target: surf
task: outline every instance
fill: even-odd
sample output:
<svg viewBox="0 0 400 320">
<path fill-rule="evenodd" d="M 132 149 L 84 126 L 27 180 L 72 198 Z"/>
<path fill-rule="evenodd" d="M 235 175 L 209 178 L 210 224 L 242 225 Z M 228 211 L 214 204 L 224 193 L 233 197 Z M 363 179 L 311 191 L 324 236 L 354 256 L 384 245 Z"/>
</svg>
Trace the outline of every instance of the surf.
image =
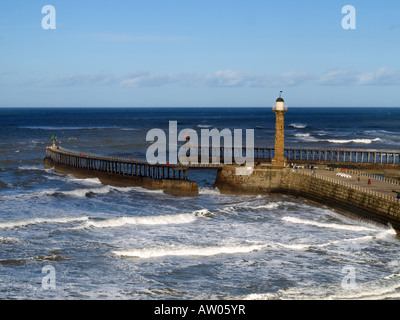
<svg viewBox="0 0 400 320">
<path fill-rule="evenodd" d="M 144 226 L 159 225 L 174 225 L 194 223 L 197 220 L 202 217 L 210 217 L 211 213 L 206 208 L 201 210 L 197 210 L 189 213 L 174 214 L 168 215 L 151 216 L 139 217 L 121 217 L 102 220 L 99 221 L 89 220 L 83 225 L 71 229 L 98 228 L 112 228 L 125 226 L 130 225 L 140 225 Z"/>
</svg>

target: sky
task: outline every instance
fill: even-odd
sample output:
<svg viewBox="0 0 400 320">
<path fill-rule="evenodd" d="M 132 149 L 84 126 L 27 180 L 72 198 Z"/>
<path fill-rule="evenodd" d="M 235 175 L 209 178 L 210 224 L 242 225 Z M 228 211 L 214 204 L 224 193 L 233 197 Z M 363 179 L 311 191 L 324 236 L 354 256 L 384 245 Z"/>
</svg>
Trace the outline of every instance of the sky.
<svg viewBox="0 0 400 320">
<path fill-rule="evenodd" d="M 74 0 L 2 0 L 0 4 L 0 107 L 272 107 L 281 90 L 288 107 L 400 107 L 400 2 L 391 0 L 374 1 L 368 0 L 282 0 L 278 1 L 260 0 L 134 0 L 126 1 Z M 47 14 L 41 12 L 44 5 L 52 5 L 56 11 L 56 29 L 44 29 L 41 22 Z M 342 20 L 348 15 L 341 10 L 346 4 L 355 7 L 355 29 L 343 29 Z"/>
</svg>

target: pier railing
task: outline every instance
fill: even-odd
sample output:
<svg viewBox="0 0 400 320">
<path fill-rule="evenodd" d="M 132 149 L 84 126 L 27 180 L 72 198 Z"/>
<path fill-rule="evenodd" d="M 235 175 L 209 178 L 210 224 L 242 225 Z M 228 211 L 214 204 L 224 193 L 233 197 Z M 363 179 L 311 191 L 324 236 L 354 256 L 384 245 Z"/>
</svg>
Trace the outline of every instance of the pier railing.
<svg viewBox="0 0 400 320">
<path fill-rule="evenodd" d="M 288 162 L 292 162 L 327 163 L 366 164 L 388 165 L 400 166 L 400 150 L 378 149 L 335 148 L 302 147 L 286 146 L 284 150 L 284 156 Z M 256 146 L 246 149 L 246 147 L 241 148 L 231 147 L 233 150 L 225 150 L 225 146 L 217 147 L 206 147 L 203 149 L 200 145 L 199 147 L 190 149 L 194 154 L 200 156 L 205 152 L 209 155 L 215 156 L 222 160 L 225 154 L 237 156 L 244 156 L 248 152 L 253 153 L 254 159 L 260 161 L 273 159 L 275 155 L 275 148 L 266 146 Z"/>
<path fill-rule="evenodd" d="M 285 147 L 285 158 L 289 161 L 301 161 L 333 163 L 337 162 L 341 163 L 366 164 L 364 163 L 375 164 L 383 164 L 400 165 L 400 150 L 374 149 L 330 148 L 297 147 L 296 147 Z M 262 147 L 258 146 L 254 148 L 256 159 L 272 159 L 274 155 L 274 148 Z"/>
<path fill-rule="evenodd" d="M 179 165 L 157 164 L 150 164 L 144 161 L 131 158 L 126 158 L 109 156 L 105 156 L 82 153 L 58 147 L 56 148 L 48 147 L 46 150 L 46 158 L 57 164 L 60 164 L 71 167 L 84 170 L 102 172 L 125 176 L 145 177 L 155 179 L 171 179 L 188 180 L 188 167 L 184 167 Z"/>
<path fill-rule="evenodd" d="M 314 178 L 339 185 L 343 187 L 353 189 L 364 193 L 370 195 L 396 203 L 400 205 L 400 201 L 395 197 L 382 192 L 363 187 L 359 185 L 356 185 L 346 181 L 318 174 L 317 172 L 310 170 L 294 170 L 293 168 L 293 172 L 304 175 L 313 177 Z"/>
<path fill-rule="evenodd" d="M 354 170 L 350 169 L 345 169 L 345 172 L 349 174 L 351 174 L 362 177 L 367 177 L 375 180 L 384 182 L 398 186 L 400 186 L 400 181 L 387 178 L 381 175 L 373 174 L 368 173 Z M 337 168 L 336 167 L 335 171 L 342 171 L 341 169 Z"/>
</svg>

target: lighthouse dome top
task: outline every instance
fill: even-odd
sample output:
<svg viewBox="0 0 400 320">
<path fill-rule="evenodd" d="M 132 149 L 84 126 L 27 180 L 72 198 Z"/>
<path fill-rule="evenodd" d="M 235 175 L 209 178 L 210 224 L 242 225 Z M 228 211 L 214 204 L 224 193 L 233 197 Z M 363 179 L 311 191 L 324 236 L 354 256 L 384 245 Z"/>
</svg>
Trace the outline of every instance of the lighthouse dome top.
<svg viewBox="0 0 400 320">
<path fill-rule="evenodd" d="M 280 94 L 276 101 L 277 102 L 284 102 L 284 99 L 280 96 L 282 95 L 282 91 L 280 91 Z"/>
</svg>

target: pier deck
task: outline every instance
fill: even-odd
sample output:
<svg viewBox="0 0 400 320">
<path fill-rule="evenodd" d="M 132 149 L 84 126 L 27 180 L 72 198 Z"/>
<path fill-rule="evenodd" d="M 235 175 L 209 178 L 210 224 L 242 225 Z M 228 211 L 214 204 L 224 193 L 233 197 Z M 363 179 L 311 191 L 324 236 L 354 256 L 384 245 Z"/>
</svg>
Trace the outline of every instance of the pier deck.
<svg viewBox="0 0 400 320">
<path fill-rule="evenodd" d="M 315 176 L 324 179 L 329 179 L 333 182 L 339 184 L 358 190 L 367 192 L 386 199 L 394 201 L 397 201 L 397 194 L 400 193 L 400 182 L 394 180 L 386 179 L 380 176 L 358 171 L 350 170 L 345 170 L 345 173 L 341 170 L 330 171 L 324 170 L 315 170 Z M 312 175 L 312 171 L 309 169 L 297 169 L 298 173 Z M 347 178 L 336 175 L 339 173 L 343 173 L 350 176 Z M 370 179 L 371 184 L 367 184 Z"/>
</svg>

